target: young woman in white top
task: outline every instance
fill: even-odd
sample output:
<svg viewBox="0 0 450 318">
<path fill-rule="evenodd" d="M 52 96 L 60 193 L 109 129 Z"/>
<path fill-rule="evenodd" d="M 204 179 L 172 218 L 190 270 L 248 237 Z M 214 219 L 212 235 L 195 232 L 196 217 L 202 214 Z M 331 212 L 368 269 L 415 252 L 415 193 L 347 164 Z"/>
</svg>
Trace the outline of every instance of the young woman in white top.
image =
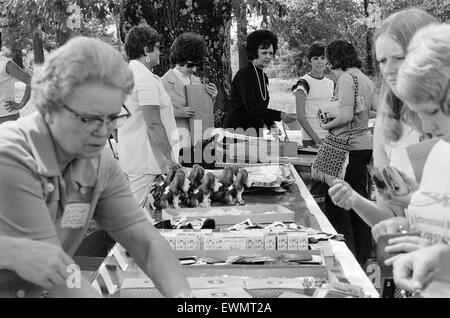
<svg viewBox="0 0 450 318">
<path fill-rule="evenodd" d="M 178 162 L 178 137 L 173 108 L 170 97 L 165 90 L 160 78 L 150 70 L 159 63 L 159 41 L 160 35 L 152 27 L 141 25 L 130 29 L 127 35 L 125 43 L 125 50 L 129 61 L 129 66 L 133 73 L 135 85 L 132 93 L 125 102 L 132 115 L 123 126 L 118 128 L 118 151 L 120 165 L 129 178 L 131 189 L 133 194 L 140 204 L 145 200 L 148 189 L 156 175 L 167 173 L 170 162 Z"/>
<path fill-rule="evenodd" d="M 410 166 L 407 162 L 394 158 L 392 149 L 403 148 L 419 142 L 420 124 L 415 114 L 405 106 L 397 96 L 395 85 L 398 71 L 404 59 L 409 41 L 417 30 L 424 26 L 437 21 L 434 17 L 422 10 L 413 8 L 397 12 L 386 19 L 376 31 L 374 35 L 377 60 L 384 79 L 381 95 L 381 103 L 377 112 L 377 118 L 374 131 L 373 154 L 374 166 L 380 168 L 390 165 L 394 166 L 412 178 Z M 337 180 L 333 187 L 329 189 L 329 193 L 334 203 L 347 210 L 353 209 L 370 227 L 383 220 L 395 216 L 404 216 L 404 207 L 400 203 L 386 202 L 377 192 L 377 204 L 359 195 L 346 182 Z"/>
<path fill-rule="evenodd" d="M 303 76 L 292 88 L 292 91 L 295 96 L 296 102 L 297 118 L 302 128 L 302 141 L 304 147 L 312 146 L 317 147 L 322 143 L 322 139 L 326 136 L 328 132 L 320 127 L 317 117 L 317 113 L 319 109 L 323 109 L 329 105 L 333 96 L 334 84 L 331 80 L 325 77 L 324 72 L 327 61 L 324 55 L 325 49 L 325 45 L 320 42 L 315 42 L 309 48 L 307 54 L 307 58 L 311 66 L 311 71 Z"/>
<path fill-rule="evenodd" d="M 399 95 L 406 103 L 410 109 L 419 115 L 424 132 L 431 134 L 437 138 L 426 158 L 421 179 L 417 190 L 412 195 L 406 211 L 406 217 L 397 217 L 382 221 L 373 228 L 373 234 L 376 238 L 383 234 L 389 234 L 398 231 L 399 226 L 406 230 L 420 231 L 421 237 L 406 236 L 397 238 L 390 242 L 389 252 L 397 252 L 412 251 L 431 244 L 448 244 L 450 240 L 450 96 L 450 24 L 433 24 L 417 32 L 409 44 L 407 56 L 400 69 L 396 88 Z M 431 143 L 435 140 L 426 142 Z"/>
</svg>

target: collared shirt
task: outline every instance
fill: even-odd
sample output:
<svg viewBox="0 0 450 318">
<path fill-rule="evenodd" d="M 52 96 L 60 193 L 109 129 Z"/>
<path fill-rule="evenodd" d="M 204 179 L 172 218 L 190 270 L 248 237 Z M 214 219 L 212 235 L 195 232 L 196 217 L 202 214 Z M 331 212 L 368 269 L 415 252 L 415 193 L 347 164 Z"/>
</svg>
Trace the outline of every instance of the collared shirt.
<svg viewBox="0 0 450 318">
<path fill-rule="evenodd" d="M 39 111 L 13 122 L 8 122 L 0 125 L 0 235 L 22 237 L 61 245 L 64 251 L 70 255 L 74 253 L 81 243 L 88 228 L 91 219 L 95 220 L 98 227 L 108 232 L 114 232 L 140 222 L 146 221 L 145 216 L 140 212 L 136 202 L 131 193 L 127 180 L 110 152 L 105 151 L 98 157 L 90 159 L 76 159 L 71 162 L 63 173 L 60 171 L 53 139 L 44 118 Z M 0 286 L 5 283 L 5 287 L 12 275 L 0 270 Z M 87 212 L 77 219 L 76 210 Z M 75 216 L 75 222 L 69 216 Z"/>
<path fill-rule="evenodd" d="M 186 75 L 182 73 L 175 67 L 173 70 L 174 74 L 182 81 L 184 85 L 191 85 L 191 80 L 190 76 Z"/>
<path fill-rule="evenodd" d="M 149 70 L 140 62 L 136 60 L 131 60 L 129 66 L 133 73 L 135 83 L 132 94 L 130 94 L 125 102 L 132 115 L 118 130 L 118 152 L 120 164 L 125 173 L 129 175 L 159 174 L 168 172 L 167 163 L 160 149 L 151 144 L 148 134 L 148 129 L 143 116 L 141 108 L 150 105 L 154 105 L 159 106 L 161 119 L 173 150 L 172 153 L 174 162 L 178 160 L 178 135 L 176 132 L 176 124 L 171 100 L 164 88 L 160 78 Z"/>
</svg>

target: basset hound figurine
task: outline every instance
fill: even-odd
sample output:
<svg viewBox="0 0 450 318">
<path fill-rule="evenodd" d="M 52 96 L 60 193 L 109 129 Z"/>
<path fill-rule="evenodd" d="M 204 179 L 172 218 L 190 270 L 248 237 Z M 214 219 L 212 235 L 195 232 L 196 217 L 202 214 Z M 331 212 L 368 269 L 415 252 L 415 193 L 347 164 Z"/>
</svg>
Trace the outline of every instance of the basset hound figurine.
<svg viewBox="0 0 450 318">
<path fill-rule="evenodd" d="M 227 199 L 227 201 L 234 202 L 238 204 L 243 205 L 245 204 L 245 202 L 242 198 L 242 194 L 245 189 L 251 187 L 252 183 L 249 177 L 248 172 L 246 169 L 240 169 L 237 175 L 236 179 L 231 188 L 230 193 L 231 199 Z"/>
<path fill-rule="evenodd" d="M 190 182 L 185 173 L 183 169 L 178 169 L 170 185 L 166 187 L 161 198 L 161 205 L 171 205 L 176 209 L 180 209 L 179 203 L 181 194 L 187 192 L 189 189 Z"/>
<path fill-rule="evenodd" d="M 169 167 L 169 171 L 166 178 L 164 180 L 160 180 L 163 178 L 155 178 L 155 181 L 152 183 L 150 192 L 152 195 L 154 200 L 153 204 L 156 209 L 164 209 L 168 207 L 166 202 L 161 202 L 161 197 L 163 196 L 164 192 L 173 180 L 175 175 L 178 170 L 182 169 L 182 166 L 178 163 L 174 163 Z"/>
<path fill-rule="evenodd" d="M 205 174 L 205 169 L 201 166 L 197 164 L 194 164 L 191 171 L 190 176 L 189 174 L 189 179 L 191 183 L 191 188 L 195 188 L 196 189 L 202 184 Z"/>
<path fill-rule="evenodd" d="M 232 166 L 228 167 L 225 167 L 223 170 L 220 178 L 219 181 L 221 185 L 217 192 L 216 190 L 213 195 L 212 200 L 215 201 L 221 202 L 228 205 L 229 204 L 235 204 L 231 201 L 230 191 L 236 179 L 235 173 L 236 169 L 236 166 Z"/>
<path fill-rule="evenodd" d="M 231 167 L 231 168 L 235 177 L 237 177 L 237 175 L 239 171 L 240 170 L 238 165 L 234 165 L 232 166 Z"/>
<path fill-rule="evenodd" d="M 195 207 L 199 206 L 202 207 L 211 207 L 211 202 L 210 198 L 211 194 L 219 190 L 221 183 L 215 179 L 213 172 L 208 172 L 205 176 L 203 182 L 200 187 L 193 191 L 192 196 L 192 200 Z"/>
<path fill-rule="evenodd" d="M 193 200 L 193 193 L 199 188 L 203 181 L 205 174 L 205 169 L 201 166 L 197 164 L 194 164 L 191 171 L 190 176 L 189 174 L 190 185 L 189 189 L 187 193 L 183 195 L 181 199 L 185 206 L 190 207 L 194 207 L 198 206 Z"/>
</svg>

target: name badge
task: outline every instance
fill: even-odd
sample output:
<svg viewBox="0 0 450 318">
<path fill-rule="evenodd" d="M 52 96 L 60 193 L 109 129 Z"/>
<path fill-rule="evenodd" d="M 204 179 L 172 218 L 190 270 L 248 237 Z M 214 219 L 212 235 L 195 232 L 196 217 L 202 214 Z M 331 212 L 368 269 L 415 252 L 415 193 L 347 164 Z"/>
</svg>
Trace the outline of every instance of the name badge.
<svg viewBox="0 0 450 318">
<path fill-rule="evenodd" d="M 90 203 L 70 203 L 66 205 L 62 218 L 61 223 L 61 228 L 78 228 L 83 227 L 86 223 L 90 208 Z"/>
</svg>

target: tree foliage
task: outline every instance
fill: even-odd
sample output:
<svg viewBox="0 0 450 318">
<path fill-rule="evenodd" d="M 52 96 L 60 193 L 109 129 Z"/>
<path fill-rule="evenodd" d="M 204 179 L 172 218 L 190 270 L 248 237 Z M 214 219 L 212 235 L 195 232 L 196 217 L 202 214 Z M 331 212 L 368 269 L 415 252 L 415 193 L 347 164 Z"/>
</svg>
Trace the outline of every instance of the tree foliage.
<svg viewBox="0 0 450 318">
<path fill-rule="evenodd" d="M 7 24 L 3 32 L 3 39 L 4 43 L 12 52 L 16 51 L 20 52 L 24 49 L 28 51 L 32 49 L 32 44 L 35 51 L 39 48 L 40 43 L 36 44 L 36 40 L 43 42 L 41 47 L 49 51 L 61 45 L 74 34 L 80 34 L 99 37 L 105 40 L 112 41 L 107 35 L 105 26 L 114 22 L 111 17 L 115 17 L 120 13 L 122 0 L 6 0 L 1 13 L 6 18 Z M 41 52 L 42 58 L 43 60 L 43 52 Z"/>
<path fill-rule="evenodd" d="M 224 111 L 229 103 L 229 98 L 231 87 L 230 46 L 231 6 L 231 0 L 160 0 L 148 1 L 142 0 L 140 1 L 124 1 L 122 31 L 121 36 L 123 40 L 126 33 L 132 26 L 145 22 L 157 30 L 161 35 L 162 53 L 160 59 L 160 65 L 153 70 L 157 75 L 162 75 L 171 67 L 169 49 L 175 38 L 184 32 L 195 32 L 203 36 L 206 42 L 208 51 L 198 75 L 208 78 L 210 82 L 215 83 L 219 90 L 215 113 L 215 126 L 220 126 Z"/>
<path fill-rule="evenodd" d="M 271 27 L 285 43 L 281 45 L 277 60 L 273 68 L 280 71 L 280 65 L 287 64 L 291 67 L 284 70 L 283 75 L 288 76 L 298 76 L 306 71 L 306 52 L 309 45 L 315 41 L 321 41 L 328 43 L 336 39 L 345 39 L 355 44 L 361 53 L 365 51 L 364 36 L 368 29 L 364 22 L 364 16 L 361 4 L 359 4 L 352 0 L 317 0 L 313 1 L 286 1 L 287 7 L 287 14 L 271 24 Z"/>
</svg>

